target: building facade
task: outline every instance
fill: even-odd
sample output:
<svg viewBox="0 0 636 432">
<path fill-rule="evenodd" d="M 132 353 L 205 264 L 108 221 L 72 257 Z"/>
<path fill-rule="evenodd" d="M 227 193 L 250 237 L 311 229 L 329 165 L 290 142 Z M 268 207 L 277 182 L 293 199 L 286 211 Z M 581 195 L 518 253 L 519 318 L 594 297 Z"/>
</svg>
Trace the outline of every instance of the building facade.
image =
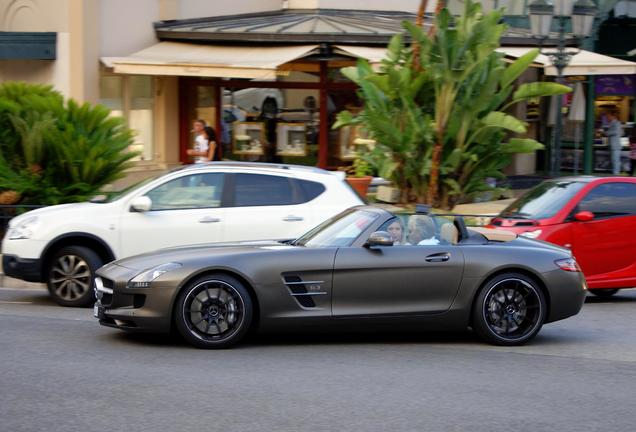
<svg viewBox="0 0 636 432">
<path fill-rule="evenodd" d="M 337 112 L 345 108 L 355 111 L 360 105 L 354 86 L 339 74 L 340 67 L 353 64 L 359 56 L 378 61 L 391 35 L 399 31 L 402 19 L 413 19 L 420 0 L 393 0 L 388 11 L 384 0 L 368 0 L 362 3 L 352 0 L 241 0 L 223 1 L 189 0 L 0 0 L 0 80 L 20 80 L 52 84 L 68 98 L 106 105 L 137 132 L 133 147 L 140 155 L 126 182 L 134 181 L 191 160 L 185 151 L 192 145 L 191 123 L 200 118 L 215 127 L 223 158 L 308 164 L 337 169 L 354 158 L 356 130 L 331 131 L 330 126 Z M 505 7 L 511 28 L 503 42 L 507 47 L 528 47 L 535 44 L 525 27 L 527 1 L 520 0 L 483 1 L 485 8 Z M 517 155 L 509 173 L 528 174 L 541 167 L 541 155 Z M 531 121 L 530 134 L 546 142 L 550 133 L 540 126 L 546 117 L 547 106 L 538 116 L 527 116 L 524 106 L 518 115 Z M 542 68 L 529 71 L 521 80 L 543 79 Z M 462 0 L 452 0 L 447 3 L 453 12 L 461 11 Z M 429 0 L 428 12 L 433 12 L 437 2 Z M 602 108 L 595 116 L 601 122 Z M 629 109 L 625 119 L 633 118 Z"/>
</svg>

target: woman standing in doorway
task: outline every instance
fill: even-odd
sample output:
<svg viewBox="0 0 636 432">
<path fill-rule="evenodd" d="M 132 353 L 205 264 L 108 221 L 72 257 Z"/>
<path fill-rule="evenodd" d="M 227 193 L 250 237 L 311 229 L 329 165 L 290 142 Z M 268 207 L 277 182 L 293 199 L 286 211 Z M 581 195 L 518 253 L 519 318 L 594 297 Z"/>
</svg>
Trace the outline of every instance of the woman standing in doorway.
<svg viewBox="0 0 636 432">
<path fill-rule="evenodd" d="M 187 150 L 187 155 L 194 157 L 194 163 L 203 163 L 214 159 L 214 156 L 216 148 L 216 139 L 214 131 L 212 128 L 207 126 L 204 120 L 199 119 L 194 121 L 193 126 L 193 132 L 196 134 L 193 148 Z"/>
</svg>

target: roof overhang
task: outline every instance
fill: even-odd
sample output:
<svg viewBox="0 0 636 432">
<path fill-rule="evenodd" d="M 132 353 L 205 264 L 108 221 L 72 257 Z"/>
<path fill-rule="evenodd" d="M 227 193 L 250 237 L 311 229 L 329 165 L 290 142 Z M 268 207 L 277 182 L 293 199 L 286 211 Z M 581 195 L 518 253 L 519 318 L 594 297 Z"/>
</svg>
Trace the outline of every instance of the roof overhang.
<svg viewBox="0 0 636 432">
<path fill-rule="evenodd" d="M 636 63 L 584 50 L 580 50 L 577 54 L 573 56 L 569 65 L 564 71 L 564 75 L 627 75 L 636 74 Z M 386 57 L 386 48 L 382 48 L 358 46 L 335 45 L 335 52 L 354 57 L 367 59 L 370 63 L 375 64 L 380 63 L 382 59 Z M 536 59 L 533 66 L 543 68 L 545 75 L 552 76 L 556 76 L 557 72 L 547 56 L 539 54 Z M 511 58 L 516 58 L 520 57 L 534 48 L 531 47 L 501 47 L 496 50 Z"/>
<path fill-rule="evenodd" d="M 173 42 L 161 42 L 157 44 L 126 57 L 102 57 L 102 62 L 105 66 L 113 68 L 114 73 L 147 75 L 191 76 L 208 77 L 262 79 L 266 80 L 275 78 L 281 65 L 312 54 L 318 50 L 319 45 L 300 45 L 267 47 L 259 46 L 223 46 Z"/>
<path fill-rule="evenodd" d="M 57 33 L 53 32 L 6 32 L 0 31 L 0 60 L 56 60 L 56 51 Z"/>
<path fill-rule="evenodd" d="M 570 63 L 564 70 L 564 75 L 568 76 L 577 75 L 627 75 L 636 74 L 636 63 L 584 50 L 580 50 L 576 55 L 572 56 Z M 534 61 L 543 67 L 545 75 L 552 76 L 557 76 L 557 71 L 547 56 L 539 54 Z M 516 58 L 520 57 L 532 49 L 527 47 L 502 47 L 497 50 L 509 57 Z"/>
</svg>

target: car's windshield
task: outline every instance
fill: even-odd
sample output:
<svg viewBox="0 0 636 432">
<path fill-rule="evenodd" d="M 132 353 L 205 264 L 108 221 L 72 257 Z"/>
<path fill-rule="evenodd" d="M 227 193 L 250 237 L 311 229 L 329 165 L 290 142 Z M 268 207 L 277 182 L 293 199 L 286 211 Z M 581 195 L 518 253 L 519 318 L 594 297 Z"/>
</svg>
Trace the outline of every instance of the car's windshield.
<svg viewBox="0 0 636 432">
<path fill-rule="evenodd" d="M 350 246 L 361 233 L 365 230 L 378 218 L 378 214 L 370 211 L 359 210 L 343 213 L 327 221 L 313 229 L 295 241 L 295 245 L 310 247 L 333 247 Z"/>
<path fill-rule="evenodd" d="M 544 219 L 554 216 L 586 183 L 582 182 L 566 180 L 550 180 L 540 184 L 507 207 L 499 216 L 503 217 L 525 219 Z"/>
<path fill-rule="evenodd" d="M 89 200 L 92 203 L 110 203 L 115 201 L 121 198 L 129 192 L 146 184 L 147 184 L 164 175 L 163 173 L 159 175 L 150 177 L 140 181 L 119 191 L 107 192 L 100 193 Z"/>
</svg>

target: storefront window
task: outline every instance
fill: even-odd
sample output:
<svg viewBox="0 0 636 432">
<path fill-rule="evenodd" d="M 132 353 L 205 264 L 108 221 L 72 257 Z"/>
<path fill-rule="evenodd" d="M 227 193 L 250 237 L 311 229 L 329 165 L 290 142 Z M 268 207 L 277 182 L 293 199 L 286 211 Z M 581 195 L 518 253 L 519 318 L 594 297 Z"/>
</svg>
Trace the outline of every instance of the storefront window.
<svg viewBox="0 0 636 432">
<path fill-rule="evenodd" d="M 135 133 L 134 143 L 129 147 L 131 151 L 136 151 L 141 154 L 133 160 L 149 161 L 153 159 L 154 117 L 154 104 L 153 81 L 152 77 L 145 76 L 103 75 L 100 80 L 100 103 L 111 109 L 111 115 L 124 117 L 128 125 Z"/>
<path fill-rule="evenodd" d="M 123 77 L 119 76 L 102 76 L 100 83 L 100 103 L 110 109 L 113 116 L 123 116 Z"/>
<path fill-rule="evenodd" d="M 310 165 L 316 165 L 318 154 L 319 104 L 319 90 L 309 89 L 247 88 L 248 89 L 225 90 L 224 107 L 222 122 L 224 142 L 224 157 L 239 160 Z"/>
</svg>

